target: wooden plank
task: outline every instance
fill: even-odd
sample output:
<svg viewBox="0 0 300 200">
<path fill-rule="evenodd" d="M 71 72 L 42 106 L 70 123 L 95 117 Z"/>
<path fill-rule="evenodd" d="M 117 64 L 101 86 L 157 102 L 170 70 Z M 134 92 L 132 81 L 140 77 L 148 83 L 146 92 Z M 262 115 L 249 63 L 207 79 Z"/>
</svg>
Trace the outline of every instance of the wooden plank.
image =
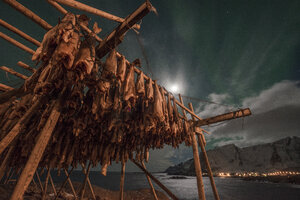
<svg viewBox="0 0 300 200">
<path fill-rule="evenodd" d="M 60 102 L 56 100 L 53 108 L 45 125 L 40 134 L 36 143 L 24 168 L 15 187 L 12 195 L 10 199 L 13 200 L 17 200 L 22 199 L 22 197 L 28 186 L 32 180 L 34 173 L 36 170 L 44 152 L 50 138 L 58 120 L 60 116 L 60 110 L 59 112 Z"/>
<path fill-rule="evenodd" d="M 156 178 L 141 165 L 135 161 L 134 160 L 130 160 L 136 165 L 146 174 L 162 189 L 173 199 L 176 200 L 180 200 L 165 186 Z"/>
<path fill-rule="evenodd" d="M 150 177 L 146 174 L 145 173 L 148 182 L 150 186 L 151 190 L 152 193 L 155 200 L 158 200 L 158 198 L 152 183 Z M 142 168 L 143 166 L 146 170 L 146 167 L 143 161 L 141 161 Z"/>
<path fill-rule="evenodd" d="M 13 26 L 1 19 L 0 20 L 0 25 L 1 25 L 11 31 L 17 34 L 33 44 L 37 46 L 40 46 L 41 44 L 41 43 L 25 33 L 17 28 Z"/>
<path fill-rule="evenodd" d="M 207 125 L 224 121 L 238 118 L 245 117 L 251 115 L 251 112 L 249 108 L 245 108 L 247 109 L 241 109 L 231 112 L 227 113 L 212 117 L 200 120 L 196 122 L 195 121 L 195 126 L 202 126 Z"/>
<path fill-rule="evenodd" d="M 82 11 L 88 12 L 98 16 L 100 16 L 110 20 L 122 23 L 126 20 L 122 18 L 111 14 L 93 7 L 87 5 L 74 0 L 55 0 L 55 1 L 60 3 Z M 140 27 L 139 25 L 135 25 L 135 27 L 133 28 L 139 29 Z"/>
<path fill-rule="evenodd" d="M 0 37 L 4 39 L 12 44 L 25 51 L 33 55 L 35 52 L 35 51 L 24 45 L 10 37 L 5 34 L 1 32 L 0 33 Z"/>
<path fill-rule="evenodd" d="M 33 68 L 21 61 L 20 61 L 16 64 L 19 66 L 29 71 L 34 73 L 34 72 L 37 70 Z"/>
<path fill-rule="evenodd" d="M 12 69 L 9 68 L 5 66 L 0 66 L 0 69 L 11 74 L 20 78 L 26 80 L 28 77 L 22 74 L 17 72 Z"/>
<path fill-rule="evenodd" d="M 42 27 L 47 30 L 49 30 L 53 27 L 44 20 L 27 8 L 18 2 L 14 0 L 2 0 L 12 7 L 23 14 L 24 15 L 29 18 L 36 23 Z"/>
<path fill-rule="evenodd" d="M 152 6 L 150 2 L 147 1 L 141 5 L 138 9 L 131 14 L 113 31 L 96 47 L 96 53 L 99 58 L 103 57 L 110 51 L 120 44 L 125 33 L 131 28 L 146 15 L 151 11 L 153 7 Z"/>
<path fill-rule="evenodd" d="M 15 89 L 11 87 L 4 84 L 0 83 L 0 91 L 4 91 L 3 92 L 14 90 Z"/>
</svg>

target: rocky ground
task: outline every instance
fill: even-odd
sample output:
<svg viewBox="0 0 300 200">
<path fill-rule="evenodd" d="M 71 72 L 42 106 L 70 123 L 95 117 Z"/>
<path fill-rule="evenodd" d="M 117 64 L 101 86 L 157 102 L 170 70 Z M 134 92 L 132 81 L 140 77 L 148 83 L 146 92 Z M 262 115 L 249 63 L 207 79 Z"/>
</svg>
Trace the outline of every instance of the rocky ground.
<svg viewBox="0 0 300 200">
<path fill-rule="evenodd" d="M 141 190 L 127 191 L 124 192 L 124 200 L 135 200 L 137 199 L 142 200 L 150 200 L 154 199 L 150 189 L 139 189 Z M 119 200 L 119 191 L 115 191 L 107 190 L 97 186 L 93 186 L 95 194 L 98 200 Z M 41 189 L 33 185 L 30 185 L 27 190 L 24 196 L 24 200 L 37 200 L 41 199 Z M 0 199 L 6 200 L 9 199 L 14 187 L 14 184 L 5 184 L 7 185 L 0 184 Z M 61 200 L 71 200 L 76 198 L 72 195 L 72 191 L 68 184 L 67 184 L 65 189 L 63 189 L 59 198 L 56 199 Z M 53 191 L 49 183 L 47 194 L 46 200 L 51 200 L 55 199 Z M 159 200 L 168 200 L 169 198 L 163 193 L 159 191 L 156 191 Z M 92 195 L 87 185 L 85 193 L 85 199 L 92 199 Z M 80 191 L 81 183 L 74 182 L 73 184 L 76 191 Z M 59 191 L 59 186 L 56 186 L 56 190 Z"/>
</svg>

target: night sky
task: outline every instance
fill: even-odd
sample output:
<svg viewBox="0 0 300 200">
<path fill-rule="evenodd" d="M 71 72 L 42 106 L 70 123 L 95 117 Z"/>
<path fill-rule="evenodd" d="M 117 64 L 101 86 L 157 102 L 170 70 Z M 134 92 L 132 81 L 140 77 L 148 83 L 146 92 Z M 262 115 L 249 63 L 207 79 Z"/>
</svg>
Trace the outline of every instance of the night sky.
<svg viewBox="0 0 300 200">
<path fill-rule="evenodd" d="M 158 80 L 159 84 L 169 89 L 176 83 L 181 94 L 199 99 L 211 101 L 228 105 L 209 104 L 193 99 L 184 98 L 185 103 L 192 101 L 195 109 L 200 117 L 209 117 L 239 108 L 248 107 L 252 110 L 253 115 L 244 119 L 223 123 L 216 126 L 204 127 L 213 134 L 206 137 L 208 143 L 207 148 L 233 143 L 239 146 L 245 146 L 273 141 L 288 136 L 300 136 L 300 11 L 300 0 L 251 0 L 246 1 L 236 0 L 166 0 L 162 1 L 154 0 L 152 2 L 158 12 L 158 16 L 153 13 L 148 14 L 142 21 L 139 37 L 145 50 L 149 65 L 148 69 L 134 31 L 129 31 L 118 50 L 131 61 L 139 57 L 142 62 L 142 68 L 149 76 L 152 72 L 152 78 Z M 170 147 L 150 153 L 149 170 L 160 171 L 171 165 L 192 157 L 191 149 L 183 146 L 173 151 Z M 41 41 L 45 32 L 42 28 L 1 1 L 0 14 L 2 19 L 22 30 L 37 40 Z M 81 0 L 82 2 L 121 17 L 125 17 L 139 6 L 143 1 L 136 0 L 126 1 L 117 0 L 103 1 Z M 33 66 L 35 65 L 30 61 L 31 55 L 0 39 L 1 64 L 28 75 L 30 75 L 15 64 L 20 60 Z M 22 0 L 18 1 L 40 16 L 53 26 L 57 24 L 60 13 L 45 1 L 28 1 Z M 116 27 L 116 23 L 90 14 L 86 14 L 104 30 L 98 35 L 103 38 Z M 15 87 L 20 85 L 24 81 L 0 71 L 0 82 Z M 35 46 L 0 26 L 0 31 L 5 33 L 35 50 Z M 63 7 L 78 14 L 83 13 L 64 6 Z"/>
</svg>

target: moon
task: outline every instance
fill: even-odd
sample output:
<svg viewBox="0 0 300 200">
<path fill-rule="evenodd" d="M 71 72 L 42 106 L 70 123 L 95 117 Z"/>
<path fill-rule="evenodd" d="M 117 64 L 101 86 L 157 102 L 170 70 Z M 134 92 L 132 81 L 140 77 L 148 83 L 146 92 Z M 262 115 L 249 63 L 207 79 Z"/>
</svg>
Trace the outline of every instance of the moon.
<svg viewBox="0 0 300 200">
<path fill-rule="evenodd" d="M 170 91 L 173 93 L 178 93 L 179 89 L 179 88 L 177 84 L 173 84 L 172 86 L 171 84 Z"/>
</svg>

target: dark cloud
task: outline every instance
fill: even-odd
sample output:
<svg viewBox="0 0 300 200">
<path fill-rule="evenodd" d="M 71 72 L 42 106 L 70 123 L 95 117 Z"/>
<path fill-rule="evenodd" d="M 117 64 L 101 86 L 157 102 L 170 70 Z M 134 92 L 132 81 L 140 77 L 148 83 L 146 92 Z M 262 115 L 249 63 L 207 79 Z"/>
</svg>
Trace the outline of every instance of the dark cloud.
<svg viewBox="0 0 300 200">
<path fill-rule="evenodd" d="M 217 127 L 213 127 L 210 129 L 213 134 L 207 138 L 209 139 L 224 138 L 233 138 L 230 140 L 218 142 L 217 145 L 222 145 L 230 143 L 234 143 L 240 146 L 246 146 L 254 144 L 270 142 L 284 137 L 291 136 L 300 135 L 300 93 L 300 88 L 298 87 L 299 81 L 283 81 L 275 84 L 270 88 L 262 91 L 258 96 L 246 98 L 243 102 L 243 107 L 248 107 L 252 110 L 252 115 L 243 119 L 233 120 Z M 207 109 L 199 113 L 212 113 L 215 111 Z M 205 108 L 211 108 L 210 106 Z"/>
</svg>

